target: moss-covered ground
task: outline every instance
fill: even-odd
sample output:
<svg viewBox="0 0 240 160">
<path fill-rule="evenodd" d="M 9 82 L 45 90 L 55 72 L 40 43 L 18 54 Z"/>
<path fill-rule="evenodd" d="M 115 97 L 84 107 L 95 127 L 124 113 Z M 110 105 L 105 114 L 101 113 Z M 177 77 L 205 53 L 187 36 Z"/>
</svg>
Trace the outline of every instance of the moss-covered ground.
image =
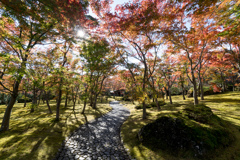
<svg viewBox="0 0 240 160">
<path fill-rule="evenodd" d="M 169 104 L 169 100 L 165 100 L 166 104 L 167 105 L 161 106 L 161 111 L 158 111 L 157 108 L 147 108 L 147 114 L 148 116 L 146 120 L 142 120 L 142 110 L 136 110 L 135 107 L 138 103 L 133 104 L 130 102 L 122 102 L 124 106 L 130 109 L 131 115 L 123 125 L 121 129 L 121 134 L 123 138 L 124 144 L 129 150 L 131 155 L 135 158 L 139 160 L 188 160 L 193 159 L 193 157 L 183 156 L 179 157 L 168 152 L 159 149 L 155 149 L 151 147 L 144 146 L 137 138 L 137 134 L 141 128 L 147 124 L 152 122 L 158 118 L 162 116 L 171 116 L 176 113 L 193 104 L 193 98 L 187 98 L 186 100 L 182 100 L 182 96 L 180 95 L 178 96 L 173 96 L 173 104 Z M 214 154 L 208 159 L 221 160 L 240 160 L 240 92 L 227 92 L 229 93 L 220 94 L 205 96 L 205 100 L 201 101 L 200 100 L 200 104 L 204 104 L 212 109 L 213 113 L 216 115 L 228 124 L 226 129 L 230 131 L 235 137 L 235 141 L 229 146 L 223 149 L 216 150 Z M 210 127 L 212 126 L 206 125 L 205 127 Z"/>
<path fill-rule="evenodd" d="M 0 159 L 3 160 L 28 160 L 32 159 L 37 160 L 49 160 L 53 159 L 61 145 L 63 141 L 70 133 L 76 129 L 81 125 L 98 117 L 110 111 L 111 109 L 108 100 L 102 103 L 98 103 L 96 111 L 89 106 L 86 107 L 85 114 L 81 114 L 83 104 L 76 104 L 75 111 L 72 110 L 72 104 L 69 104 L 67 108 L 65 108 L 63 103 L 61 104 L 60 115 L 60 119 L 59 123 L 54 121 L 56 114 L 55 115 L 56 105 L 56 101 L 52 101 L 50 103 L 53 113 L 54 114 L 49 114 L 46 104 L 41 104 L 37 107 L 33 113 L 30 113 L 30 102 L 27 107 L 23 108 L 23 103 L 19 103 L 15 104 L 11 114 L 10 127 L 8 131 L 4 132 L 0 132 Z M 2 123 L 2 120 L 6 106 L 4 105 L 0 105 L 0 120 Z"/>
</svg>

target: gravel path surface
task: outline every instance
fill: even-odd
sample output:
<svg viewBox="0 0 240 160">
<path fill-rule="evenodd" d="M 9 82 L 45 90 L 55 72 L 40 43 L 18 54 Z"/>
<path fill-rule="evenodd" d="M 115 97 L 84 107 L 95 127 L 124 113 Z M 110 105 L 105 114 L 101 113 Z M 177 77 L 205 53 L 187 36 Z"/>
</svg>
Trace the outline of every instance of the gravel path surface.
<svg viewBox="0 0 240 160">
<path fill-rule="evenodd" d="M 130 114 L 129 110 L 123 107 L 120 103 L 116 101 L 114 102 L 110 102 L 111 107 L 114 108 L 110 112 L 103 116 L 91 122 L 87 123 L 83 125 L 78 129 L 69 137 L 64 141 L 64 143 L 55 159 L 56 160 L 76 160 L 74 159 L 81 160 L 103 160 L 107 159 L 112 160 L 130 160 L 131 158 L 125 149 L 121 141 L 120 134 L 120 127 Z"/>
</svg>

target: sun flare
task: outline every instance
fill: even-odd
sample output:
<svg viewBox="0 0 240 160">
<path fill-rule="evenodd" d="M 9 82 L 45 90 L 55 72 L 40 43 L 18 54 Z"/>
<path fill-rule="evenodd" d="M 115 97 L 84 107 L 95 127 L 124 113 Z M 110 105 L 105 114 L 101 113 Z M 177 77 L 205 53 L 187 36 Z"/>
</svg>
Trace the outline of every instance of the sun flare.
<svg viewBox="0 0 240 160">
<path fill-rule="evenodd" d="M 84 31 L 82 30 L 78 30 L 77 34 L 79 38 L 80 36 L 82 39 L 85 35 Z"/>
</svg>

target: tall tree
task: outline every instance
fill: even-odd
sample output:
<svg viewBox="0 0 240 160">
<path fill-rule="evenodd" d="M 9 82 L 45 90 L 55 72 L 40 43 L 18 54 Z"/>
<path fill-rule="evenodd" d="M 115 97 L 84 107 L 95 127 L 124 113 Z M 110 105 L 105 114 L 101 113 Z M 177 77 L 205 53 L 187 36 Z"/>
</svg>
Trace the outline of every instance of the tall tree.
<svg viewBox="0 0 240 160">
<path fill-rule="evenodd" d="M 4 0 L 0 2 L 0 8 L 1 12 L 0 17 L 1 24 L 0 25 L 0 45 L 1 55 L 7 57 L 12 56 L 13 59 L 17 60 L 13 68 L 1 68 L 0 85 L 11 94 L 11 99 L 6 109 L 2 123 L 1 127 L 1 131 L 5 131 L 9 129 L 9 124 L 11 112 L 17 97 L 18 96 L 19 86 L 25 73 L 27 68 L 27 64 L 28 60 L 32 53 L 32 49 L 33 49 L 38 45 L 44 43 L 53 37 L 53 36 L 58 35 L 65 31 L 65 27 L 70 28 L 74 26 L 71 24 L 79 25 L 85 18 L 84 14 L 86 6 L 80 2 L 75 0 L 71 1 L 66 0 L 60 1 L 50 0 L 46 1 L 32 0 L 20 0 L 12 1 Z M 15 70 L 11 74 L 14 80 L 14 84 L 12 88 L 6 88 L 4 80 L 5 73 L 13 69 Z M 7 61 L 7 58 L 4 60 Z"/>
</svg>

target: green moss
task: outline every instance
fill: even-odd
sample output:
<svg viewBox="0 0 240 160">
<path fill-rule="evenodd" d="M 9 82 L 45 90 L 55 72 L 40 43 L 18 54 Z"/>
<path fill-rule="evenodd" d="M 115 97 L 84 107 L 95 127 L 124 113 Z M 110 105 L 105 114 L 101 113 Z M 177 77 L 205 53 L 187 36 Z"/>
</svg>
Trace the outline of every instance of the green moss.
<svg viewBox="0 0 240 160">
<path fill-rule="evenodd" d="M 240 117 L 239 119 L 240 111 L 240 92 L 228 92 L 228 93 L 205 96 L 205 100 L 199 102 L 211 108 L 213 114 L 210 119 L 206 123 L 196 121 L 192 118 L 188 117 L 186 112 L 188 112 L 183 109 L 193 106 L 193 98 L 187 98 L 186 100 L 182 100 L 182 95 L 172 97 L 173 101 L 173 105 L 168 103 L 169 100 L 165 100 L 167 104 L 161 107 L 161 111 L 159 111 L 155 108 L 151 108 L 147 109 L 148 116 L 146 120 L 142 120 L 142 110 L 136 110 L 134 105 L 129 102 L 124 102 L 125 106 L 131 110 L 131 115 L 123 125 L 121 131 L 125 147 L 127 147 L 134 158 L 144 160 L 142 159 L 163 160 L 197 160 L 200 158 L 194 157 L 190 157 L 191 153 L 186 151 L 184 152 L 179 151 L 178 155 L 172 155 L 172 153 L 165 150 L 145 146 L 139 142 L 136 136 L 139 131 L 143 126 L 153 122 L 158 118 L 164 116 L 169 116 L 173 118 L 178 118 L 179 115 L 178 112 L 184 113 L 181 116 L 184 121 L 187 127 L 192 128 L 194 132 L 199 132 L 200 137 L 205 137 L 205 142 L 208 147 L 214 150 L 210 156 L 204 159 L 218 160 L 235 159 L 240 159 Z M 204 127 L 204 131 L 200 130 Z M 209 136 L 213 134 L 213 137 Z M 199 108 L 195 108 L 196 110 Z M 232 143 L 230 142 L 232 139 Z M 137 102 L 134 103 L 138 104 Z"/>
<path fill-rule="evenodd" d="M 34 112 L 30 114 L 30 107 L 23 108 L 23 104 L 18 103 L 14 105 L 11 116 L 10 125 L 10 130 L 0 133 L 0 159 L 6 159 L 10 160 L 21 159 L 32 159 L 36 160 L 49 159 L 53 159 L 56 153 L 61 145 L 63 140 L 73 131 L 81 125 L 89 121 L 106 113 L 112 109 L 110 107 L 108 103 L 98 104 L 97 106 L 98 110 L 94 110 L 88 106 L 87 107 L 84 116 L 81 113 L 83 106 L 82 104 L 77 104 L 74 112 L 72 109 L 72 104 L 69 104 L 67 108 L 64 108 L 64 104 L 61 105 L 60 114 L 61 118 L 59 122 L 55 122 L 55 113 L 49 114 L 46 104 L 40 104 L 40 106 L 36 108 Z M 0 104 L 0 118 L 2 118 L 5 110 L 6 106 Z M 56 108 L 56 101 L 51 101 L 50 103 L 53 113 Z M 29 107 L 32 104 L 28 104 Z"/>
<path fill-rule="evenodd" d="M 214 115 L 209 107 L 207 107 L 204 105 L 199 105 L 195 107 L 190 105 L 182 111 L 175 114 L 171 114 L 167 116 L 163 116 L 159 118 L 155 121 L 143 127 L 138 134 L 140 141 L 149 148 L 156 148 L 166 150 L 172 154 L 180 156 L 188 154 L 189 157 L 195 157 L 204 158 L 211 157 L 215 150 L 220 148 L 224 148 L 232 143 L 234 139 L 234 137 L 227 128 L 227 125 L 223 124 L 221 119 Z M 214 123 L 211 122 L 214 121 Z"/>
</svg>

